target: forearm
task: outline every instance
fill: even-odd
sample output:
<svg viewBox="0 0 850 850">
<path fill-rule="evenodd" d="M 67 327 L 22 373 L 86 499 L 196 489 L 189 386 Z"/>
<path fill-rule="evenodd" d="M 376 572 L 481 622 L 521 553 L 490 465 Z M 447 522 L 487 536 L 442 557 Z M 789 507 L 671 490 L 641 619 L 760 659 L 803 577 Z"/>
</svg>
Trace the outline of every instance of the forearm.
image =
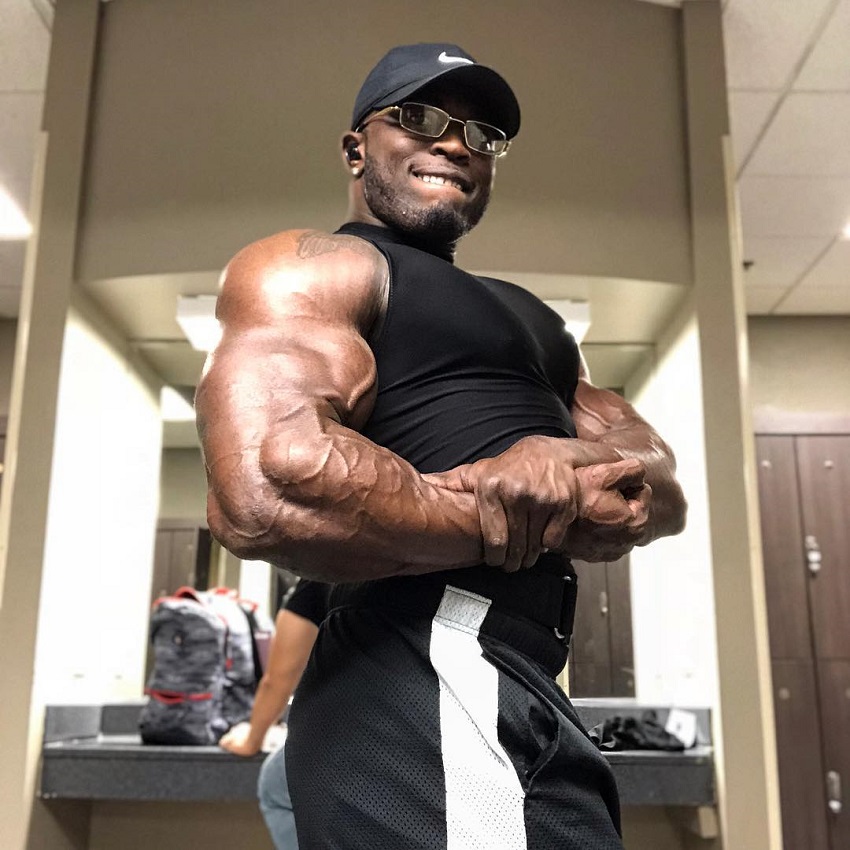
<svg viewBox="0 0 850 850">
<path fill-rule="evenodd" d="M 678 534 L 684 527 L 686 512 L 686 504 L 682 490 L 675 476 L 676 465 L 672 451 L 654 430 L 642 424 L 638 424 L 633 427 L 612 430 L 600 436 L 597 441 L 583 440 L 590 456 L 595 448 L 598 452 L 596 463 L 607 463 L 612 455 L 617 459 L 636 459 L 643 463 L 645 470 L 644 481 L 651 488 L 652 497 L 649 503 L 649 517 L 640 540 L 634 545 L 643 545 L 659 537 Z"/>
<path fill-rule="evenodd" d="M 250 731 L 247 742 L 254 749 L 259 750 L 269 728 L 280 719 L 293 692 L 299 680 L 299 674 L 293 673 L 285 678 L 270 679 L 267 675 L 263 676 L 258 686 L 250 719 Z"/>
<path fill-rule="evenodd" d="M 596 451 L 596 463 L 624 459 L 638 459 L 645 467 L 644 479 L 653 492 L 649 507 L 649 518 L 642 538 L 637 545 L 643 545 L 658 537 L 680 533 L 684 526 L 687 506 L 681 487 L 676 479 L 676 461 L 672 450 L 652 426 L 637 413 L 634 408 L 613 392 L 598 389 L 580 380 L 572 409 L 582 448 L 591 458 Z"/>
<path fill-rule="evenodd" d="M 479 563 L 483 556 L 480 525 L 473 495 L 448 490 L 424 480 L 409 463 L 338 423 L 327 420 L 320 429 L 296 422 L 256 450 L 249 448 L 223 459 L 210 471 L 209 527 L 228 549 L 243 557 L 270 561 L 310 578 L 327 581 L 352 581 L 457 568 Z"/>
</svg>

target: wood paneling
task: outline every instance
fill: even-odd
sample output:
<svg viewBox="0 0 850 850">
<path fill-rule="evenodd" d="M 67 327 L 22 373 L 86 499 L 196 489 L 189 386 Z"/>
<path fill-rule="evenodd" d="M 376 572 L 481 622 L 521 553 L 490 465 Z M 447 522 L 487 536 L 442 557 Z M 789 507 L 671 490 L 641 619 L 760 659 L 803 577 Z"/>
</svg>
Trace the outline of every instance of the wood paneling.
<svg viewBox="0 0 850 850">
<path fill-rule="evenodd" d="M 786 850 L 848 850 L 850 846 L 850 811 L 846 811 L 843 786 L 850 780 L 850 510 L 850 435 L 810 436 L 757 436 L 764 563 L 773 666 L 775 712 L 784 840 Z M 828 793 L 827 776 L 836 780 Z"/>
<path fill-rule="evenodd" d="M 579 663 L 610 666 L 610 644 L 608 618 L 609 611 L 607 581 L 605 564 L 572 561 L 578 577 L 578 596 L 577 609 L 571 646 L 571 658 Z"/>
<path fill-rule="evenodd" d="M 823 765 L 821 758 L 818 712 L 813 661 L 787 660 L 773 662 L 773 683 L 784 846 L 790 850 L 829 850 L 825 814 L 826 808 Z"/>
<path fill-rule="evenodd" d="M 617 561 L 607 565 L 609 617 L 609 629 L 611 653 L 611 689 L 614 696 L 633 696 L 635 692 L 634 659 L 630 582 L 629 557 L 625 556 Z"/>
<path fill-rule="evenodd" d="M 798 469 L 805 538 L 815 537 L 821 554 L 821 569 L 809 581 L 815 652 L 819 658 L 850 659 L 850 506 L 850 436 L 809 436 L 796 438 Z"/>
<path fill-rule="evenodd" d="M 578 578 L 578 597 L 575 623 L 570 650 L 570 692 L 572 696 L 634 696 L 633 645 L 628 555 L 613 563 L 589 563 L 578 561 L 573 562 Z"/>
<path fill-rule="evenodd" d="M 823 768 L 825 772 L 834 771 L 840 775 L 842 788 L 841 799 L 842 807 L 840 813 L 828 813 L 828 820 L 833 850 L 843 850 L 850 847 L 850 660 L 832 661 L 818 661 L 819 692 L 821 708 L 823 744 Z"/>
<path fill-rule="evenodd" d="M 612 696 L 611 687 L 611 675 L 610 666 L 606 664 L 593 664 L 570 661 L 569 668 L 570 696 L 575 697 L 581 697 L 585 696 L 602 697 Z"/>
<path fill-rule="evenodd" d="M 756 439 L 761 526 L 771 655 L 772 659 L 811 659 L 810 625 L 806 588 L 807 574 L 801 526 L 801 514 L 796 472 L 794 438 L 787 436 L 761 436 Z"/>
</svg>

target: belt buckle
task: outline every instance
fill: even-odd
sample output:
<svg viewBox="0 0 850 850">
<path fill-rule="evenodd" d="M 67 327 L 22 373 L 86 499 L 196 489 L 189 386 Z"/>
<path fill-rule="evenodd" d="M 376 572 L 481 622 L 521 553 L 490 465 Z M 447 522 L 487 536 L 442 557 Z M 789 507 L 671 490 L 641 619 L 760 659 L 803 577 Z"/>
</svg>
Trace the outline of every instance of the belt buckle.
<svg viewBox="0 0 850 850">
<path fill-rule="evenodd" d="M 563 575 L 563 591 L 560 612 L 560 620 L 559 627 L 554 628 L 555 636 L 566 643 L 570 642 L 574 624 L 577 595 L 577 576 L 573 574 Z"/>
</svg>

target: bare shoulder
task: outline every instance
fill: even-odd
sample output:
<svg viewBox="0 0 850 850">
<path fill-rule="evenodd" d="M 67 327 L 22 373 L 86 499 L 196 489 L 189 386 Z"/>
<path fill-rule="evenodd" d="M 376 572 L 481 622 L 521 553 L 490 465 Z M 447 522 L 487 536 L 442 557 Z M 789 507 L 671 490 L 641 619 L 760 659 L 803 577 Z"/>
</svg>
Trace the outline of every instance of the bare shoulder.
<svg viewBox="0 0 850 850">
<path fill-rule="evenodd" d="M 219 319 L 226 323 L 239 325 L 241 318 L 253 325 L 264 316 L 274 322 L 283 315 L 354 321 L 359 326 L 370 325 L 379 310 L 388 272 L 385 258 L 373 245 L 359 238 L 313 230 L 288 230 L 252 243 L 234 256 L 222 274 L 219 302 Z"/>
</svg>

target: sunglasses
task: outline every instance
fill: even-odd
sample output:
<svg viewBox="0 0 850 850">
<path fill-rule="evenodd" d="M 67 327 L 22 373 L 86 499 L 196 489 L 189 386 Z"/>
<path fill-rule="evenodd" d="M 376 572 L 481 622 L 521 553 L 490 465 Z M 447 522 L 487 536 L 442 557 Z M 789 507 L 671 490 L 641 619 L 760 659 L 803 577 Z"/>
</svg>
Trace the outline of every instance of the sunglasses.
<svg viewBox="0 0 850 850">
<path fill-rule="evenodd" d="M 385 115 L 396 113 L 398 122 L 403 129 L 420 136 L 437 139 L 443 135 L 451 122 L 463 124 L 465 144 L 472 151 L 490 156 L 499 157 L 504 155 L 510 146 L 510 142 L 503 131 L 491 125 L 475 120 L 464 121 L 454 118 L 442 109 L 421 103 L 407 102 L 400 105 L 387 107 L 375 113 L 359 125 L 357 132 L 361 130 L 370 122 Z"/>
</svg>

